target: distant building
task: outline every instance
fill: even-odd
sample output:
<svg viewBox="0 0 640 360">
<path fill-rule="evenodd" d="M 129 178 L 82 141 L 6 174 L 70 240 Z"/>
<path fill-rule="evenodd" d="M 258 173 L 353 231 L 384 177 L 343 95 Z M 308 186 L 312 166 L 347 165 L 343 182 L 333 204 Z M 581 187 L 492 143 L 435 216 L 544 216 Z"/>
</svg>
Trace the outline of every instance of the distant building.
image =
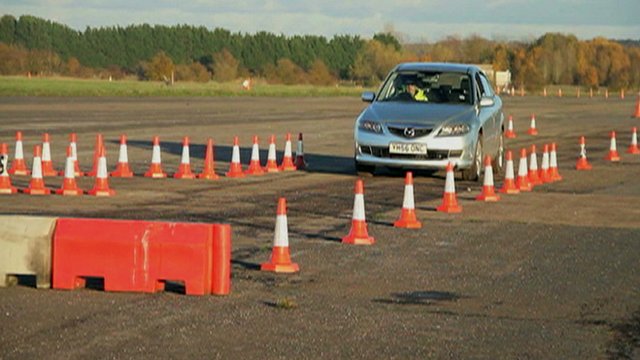
<svg viewBox="0 0 640 360">
<path fill-rule="evenodd" d="M 493 64 L 479 64 L 478 67 L 484 71 L 488 78 L 493 83 L 495 87 L 501 89 L 507 87 L 511 82 L 511 73 L 509 70 L 501 71 L 493 71 Z"/>
</svg>

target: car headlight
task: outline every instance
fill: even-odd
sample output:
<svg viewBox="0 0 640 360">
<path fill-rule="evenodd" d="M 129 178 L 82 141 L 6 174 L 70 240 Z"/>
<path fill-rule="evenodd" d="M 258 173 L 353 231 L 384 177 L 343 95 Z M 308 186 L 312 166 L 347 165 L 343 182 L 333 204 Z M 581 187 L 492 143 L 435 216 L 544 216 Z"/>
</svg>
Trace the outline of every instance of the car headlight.
<svg viewBox="0 0 640 360">
<path fill-rule="evenodd" d="M 363 130 L 372 132 L 377 133 L 381 133 L 382 131 L 382 126 L 380 123 L 373 121 L 367 120 L 363 120 L 359 122 L 359 128 Z"/>
<path fill-rule="evenodd" d="M 452 125 L 447 125 L 443 126 L 438 134 L 438 136 L 457 136 L 462 135 L 467 133 L 471 130 L 470 129 L 469 125 L 465 124 L 456 124 Z"/>
</svg>

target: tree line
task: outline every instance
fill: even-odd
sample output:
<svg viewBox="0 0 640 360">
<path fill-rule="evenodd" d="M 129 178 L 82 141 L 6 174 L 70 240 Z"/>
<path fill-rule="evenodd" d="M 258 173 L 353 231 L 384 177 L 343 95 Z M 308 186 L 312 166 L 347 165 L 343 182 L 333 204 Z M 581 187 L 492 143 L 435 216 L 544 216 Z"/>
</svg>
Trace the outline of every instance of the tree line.
<svg viewBox="0 0 640 360">
<path fill-rule="evenodd" d="M 576 85 L 585 87 L 640 88 L 640 48 L 637 41 L 620 42 L 601 38 L 581 40 L 570 34 L 548 33 L 532 41 L 491 40 L 475 35 L 464 37 L 451 36 L 433 43 L 403 44 L 392 33 L 378 33 L 370 40 L 350 35 L 337 35 L 331 38 L 313 35 L 289 36 L 260 32 L 253 34 L 233 33 L 225 29 L 186 25 L 166 26 L 149 24 L 94 28 L 88 27 L 82 32 L 62 24 L 27 15 L 16 18 L 9 14 L 0 17 L 0 74 L 22 74 L 63 75 L 81 77 L 115 77 L 136 76 L 141 79 L 162 80 L 175 76 L 176 80 L 201 81 L 227 81 L 249 76 L 265 78 L 268 82 L 289 84 L 304 83 L 328 85 L 345 80 L 373 86 L 379 83 L 394 64 L 404 61 L 433 61 L 493 64 L 494 70 L 511 70 L 514 85 L 534 89 L 550 84 Z"/>
</svg>

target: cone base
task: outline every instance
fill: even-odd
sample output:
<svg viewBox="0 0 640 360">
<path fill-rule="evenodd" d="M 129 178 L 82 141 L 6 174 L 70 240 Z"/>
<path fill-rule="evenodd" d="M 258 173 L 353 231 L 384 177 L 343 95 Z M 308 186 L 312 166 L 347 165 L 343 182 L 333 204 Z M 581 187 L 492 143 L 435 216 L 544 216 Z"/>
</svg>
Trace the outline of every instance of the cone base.
<svg viewBox="0 0 640 360">
<path fill-rule="evenodd" d="M 543 182 L 537 174 L 531 174 L 530 172 L 529 177 L 529 182 L 532 186 L 541 185 L 543 184 Z"/>
<path fill-rule="evenodd" d="M 13 187 L 7 187 L 5 188 L 1 188 L 0 190 L 0 194 L 13 194 L 17 193 L 17 188 Z"/>
<path fill-rule="evenodd" d="M 47 195 L 51 194 L 51 190 L 47 188 L 39 189 L 27 188 L 23 190 L 23 193 L 31 195 Z"/>
<path fill-rule="evenodd" d="M 290 165 L 286 166 L 281 166 L 279 167 L 279 171 L 296 171 L 297 169 L 298 168 L 294 165 Z"/>
<path fill-rule="evenodd" d="M 605 158 L 605 160 L 612 162 L 619 162 L 621 159 L 619 155 L 620 154 L 614 153 L 609 153 Z"/>
<path fill-rule="evenodd" d="M 134 177 L 134 174 L 131 172 L 123 172 L 115 171 L 109 174 L 112 177 L 129 178 Z"/>
<path fill-rule="evenodd" d="M 196 175 L 192 173 L 177 173 L 172 177 L 175 179 L 195 179 L 196 177 Z"/>
<path fill-rule="evenodd" d="M 359 245 L 372 245 L 376 242 L 375 241 L 374 237 L 368 236 L 361 237 L 353 235 L 350 234 L 342 238 L 342 243 L 348 244 Z"/>
<path fill-rule="evenodd" d="M 631 146 L 627 149 L 626 153 L 631 154 L 640 154 L 640 148 L 639 148 L 636 146 Z"/>
<path fill-rule="evenodd" d="M 281 171 L 277 168 L 279 167 L 265 167 L 264 170 L 267 173 L 276 173 Z"/>
<path fill-rule="evenodd" d="M 534 136 L 538 135 L 538 131 L 534 129 L 531 129 L 527 131 L 527 134 L 533 136 Z"/>
<path fill-rule="evenodd" d="M 303 156 L 296 156 L 296 158 L 295 165 L 298 170 L 302 170 L 306 169 L 307 164 L 306 163 Z"/>
<path fill-rule="evenodd" d="M 55 193 L 59 195 L 68 196 L 77 196 L 82 195 L 85 193 L 80 189 L 57 189 Z"/>
<path fill-rule="evenodd" d="M 45 177 L 55 177 L 59 175 L 59 172 L 55 170 L 50 170 L 48 171 L 42 170 L 42 176 Z"/>
<path fill-rule="evenodd" d="M 32 173 L 28 170 L 26 170 L 18 169 L 20 170 L 14 169 L 9 169 L 8 172 L 10 175 L 27 176 L 31 174 Z"/>
<path fill-rule="evenodd" d="M 590 170 L 592 169 L 592 165 L 585 159 L 587 158 L 581 158 L 577 161 L 576 166 L 576 170 Z"/>
<path fill-rule="evenodd" d="M 115 195 L 115 191 L 111 189 L 93 189 L 89 191 L 88 190 L 87 194 L 93 196 L 104 197 L 113 196 Z"/>
<path fill-rule="evenodd" d="M 263 175 L 266 173 L 265 172 L 258 162 L 254 163 L 252 162 L 249 167 L 244 173 L 247 175 L 251 175 L 258 176 Z"/>
<path fill-rule="evenodd" d="M 219 176 L 213 172 L 210 172 L 206 173 L 202 173 L 198 175 L 197 176 L 198 179 L 213 180 L 215 180 L 219 179 Z"/>
<path fill-rule="evenodd" d="M 518 136 L 514 133 L 516 132 L 505 132 L 504 137 L 505 135 L 505 138 L 509 139 L 513 139 L 517 137 Z"/>
<path fill-rule="evenodd" d="M 268 262 L 261 264 L 260 271 L 266 271 L 280 273 L 292 273 L 299 272 L 299 266 L 297 263 L 279 264 Z"/>
<path fill-rule="evenodd" d="M 146 172 L 144 175 L 144 177 L 157 178 L 165 178 L 167 177 L 167 173 L 161 172 Z"/>
<path fill-rule="evenodd" d="M 418 229 L 422 228 L 422 223 L 416 220 L 406 219 L 400 219 L 396 221 L 395 221 L 393 225 L 394 227 L 401 228 Z"/>
<path fill-rule="evenodd" d="M 241 172 L 234 171 L 230 171 L 226 173 L 225 174 L 226 177 L 235 178 L 241 178 L 245 177 L 245 176 L 244 172 L 240 171 Z"/>
<path fill-rule="evenodd" d="M 511 194 L 511 195 L 520 193 L 520 191 L 517 187 L 513 186 L 514 187 L 504 187 L 499 190 L 500 193 L 505 194 Z"/>
<path fill-rule="evenodd" d="M 479 195 L 474 199 L 477 201 L 492 202 L 496 202 L 500 200 L 500 196 L 494 193 L 483 194 L 485 193 Z"/>
</svg>

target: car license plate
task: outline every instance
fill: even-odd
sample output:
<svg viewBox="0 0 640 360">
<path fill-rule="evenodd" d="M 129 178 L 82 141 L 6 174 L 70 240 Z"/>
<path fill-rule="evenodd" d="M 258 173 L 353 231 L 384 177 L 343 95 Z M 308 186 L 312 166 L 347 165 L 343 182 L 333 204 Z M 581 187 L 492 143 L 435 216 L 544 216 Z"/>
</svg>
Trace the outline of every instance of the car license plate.
<svg viewBox="0 0 640 360">
<path fill-rule="evenodd" d="M 425 144 L 405 143 L 389 143 L 389 152 L 393 154 L 427 154 L 427 147 Z"/>
</svg>

